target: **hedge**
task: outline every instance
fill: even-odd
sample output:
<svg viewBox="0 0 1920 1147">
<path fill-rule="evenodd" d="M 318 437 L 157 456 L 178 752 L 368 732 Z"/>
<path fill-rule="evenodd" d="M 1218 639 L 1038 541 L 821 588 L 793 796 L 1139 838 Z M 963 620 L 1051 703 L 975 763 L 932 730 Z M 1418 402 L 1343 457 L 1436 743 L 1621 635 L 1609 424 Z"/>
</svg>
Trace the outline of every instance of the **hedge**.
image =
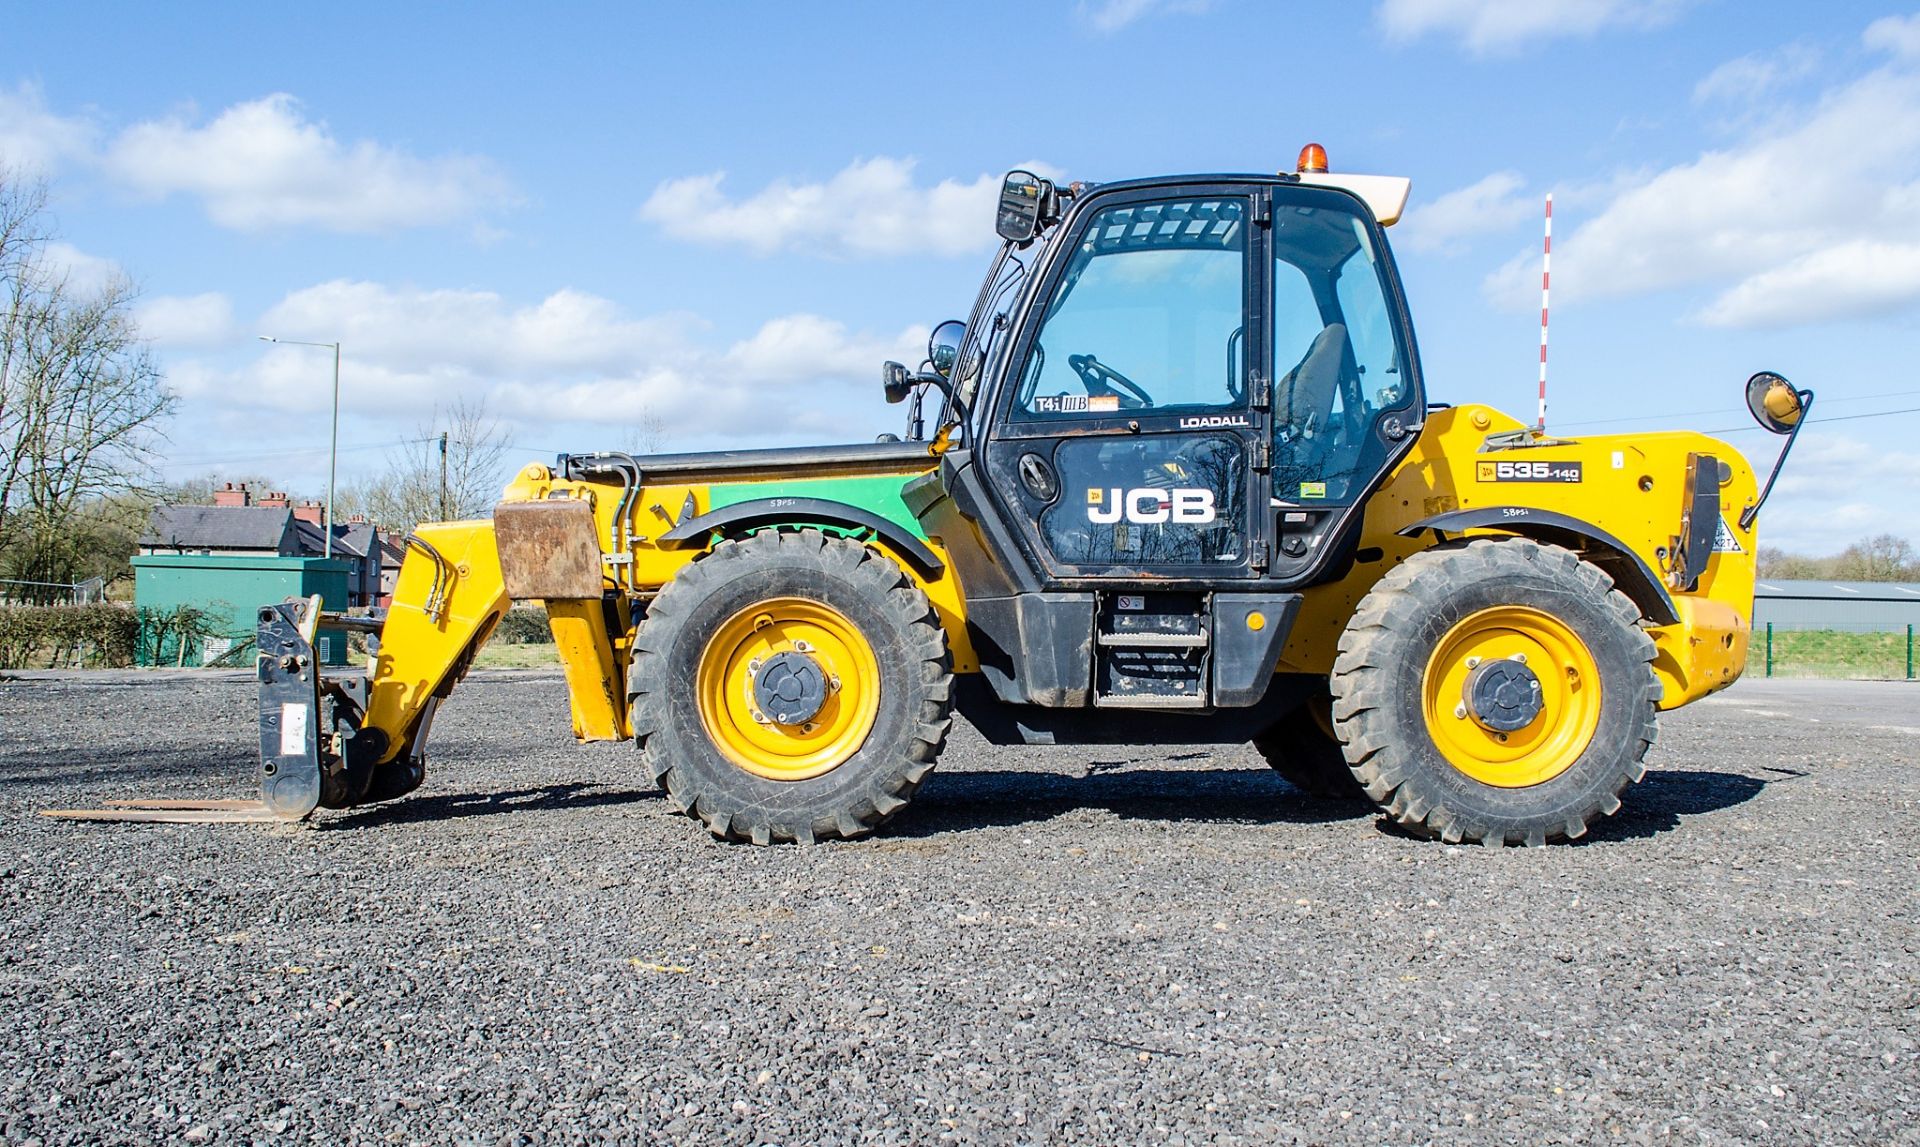
<svg viewBox="0 0 1920 1147">
<path fill-rule="evenodd" d="M 554 640 L 548 617 L 543 606 L 514 606 L 508 610 L 490 640 L 494 643 L 507 644 L 552 644 Z"/>
<path fill-rule="evenodd" d="M 0 669 L 39 667 L 122 667 L 133 663 L 140 640 L 143 612 L 119 604 L 99 603 L 83 605 L 0 606 Z"/>
</svg>

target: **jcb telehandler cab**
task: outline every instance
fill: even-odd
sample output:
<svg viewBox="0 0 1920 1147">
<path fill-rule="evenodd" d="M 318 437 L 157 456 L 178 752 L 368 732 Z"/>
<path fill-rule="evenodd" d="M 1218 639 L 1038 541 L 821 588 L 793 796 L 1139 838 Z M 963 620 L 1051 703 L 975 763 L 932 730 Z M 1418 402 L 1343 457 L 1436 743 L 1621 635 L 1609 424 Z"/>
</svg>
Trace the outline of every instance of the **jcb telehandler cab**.
<svg viewBox="0 0 1920 1147">
<path fill-rule="evenodd" d="M 1447 840 L 1531 843 L 1581 835 L 1641 775 L 1658 714 L 1730 685 L 1745 664 L 1760 491 L 1739 452 L 1693 432 L 1557 438 L 1482 405 L 1431 402 L 1385 230 L 1402 211 L 1407 180 L 1336 174 L 1310 162 L 1281 176 L 1197 176 L 1063 187 L 1021 171 L 1006 179 L 997 227 L 1004 240 L 968 320 L 939 327 L 921 372 L 886 364 L 887 396 L 913 401 L 908 438 L 863 445 L 675 455 L 571 454 L 520 471 L 490 520 L 419 526 L 365 676 L 325 677 L 310 648 L 318 607 L 268 606 L 259 627 L 265 804 L 283 818 L 397 796 L 421 783 L 428 723 L 513 600 L 543 601 L 555 631 L 580 739 L 636 739 L 646 771 L 717 836 L 762 842 L 862 836 L 899 811 L 932 770 L 956 709 L 997 742 L 1253 742 L 1285 776 L 1314 791 L 1365 797 L 1406 828 Z M 1765 373 L 1749 381 L 1748 403 L 1773 430 L 1796 433 L 1811 395 Z M 928 440 L 922 399 L 939 404 Z"/>
</svg>

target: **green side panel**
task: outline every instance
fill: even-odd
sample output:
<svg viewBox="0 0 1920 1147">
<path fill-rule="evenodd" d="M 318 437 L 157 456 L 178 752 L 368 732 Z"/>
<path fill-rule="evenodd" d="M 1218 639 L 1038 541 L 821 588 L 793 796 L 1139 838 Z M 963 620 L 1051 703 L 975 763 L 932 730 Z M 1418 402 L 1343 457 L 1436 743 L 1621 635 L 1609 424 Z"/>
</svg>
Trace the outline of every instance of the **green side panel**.
<svg viewBox="0 0 1920 1147">
<path fill-rule="evenodd" d="M 343 612 L 347 607 L 349 562 L 323 558 L 239 555 L 168 554 L 133 557 L 136 608 L 167 615 L 184 605 L 206 612 L 211 639 L 225 644 L 250 640 L 256 632 L 256 611 L 263 605 L 320 593 L 325 609 Z M 153 640 L 143 633 L 140 654 L 143 663 L 199 665 L 204 651 L 193 641 L 182 660 L 176 639 Z M 347 648 L 345 633 L 322 629 L 316 638 L 326 664 L 345 664 Z"/>
<path fill-rule="evenodd" d="M 709 487 L 709 508 L 718 509 L 744 502 L 780 497 L 808 497 L 836 501 L 870 511 L 898 525 L 923 541 L 927 535 L 902 499 L 901 493 L 905 486 L 926 471 L 917 470 L 910 473 L 888 475 L 821 478 L 729 484 L 714 484 Z"/>
</svg>

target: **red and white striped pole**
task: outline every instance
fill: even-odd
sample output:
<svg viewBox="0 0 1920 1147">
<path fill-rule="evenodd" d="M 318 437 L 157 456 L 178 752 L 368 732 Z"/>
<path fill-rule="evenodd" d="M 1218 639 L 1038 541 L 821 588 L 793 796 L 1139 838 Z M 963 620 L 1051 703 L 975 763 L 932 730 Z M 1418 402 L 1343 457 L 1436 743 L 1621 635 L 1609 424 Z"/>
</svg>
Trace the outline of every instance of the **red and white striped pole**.
<svg viewBox="0 0 1920 1147">
<path fill-rule="evenodd" d="M 1543 249 L 1542 284 L 1542 301 L 1538 401 L 1538 430 L 1544 432 L 1546 424 L 1547 389 L 1548 314 L 1553 197 L 1549 191 L 1545 200 L 1545 225 Z"/>
</svg>

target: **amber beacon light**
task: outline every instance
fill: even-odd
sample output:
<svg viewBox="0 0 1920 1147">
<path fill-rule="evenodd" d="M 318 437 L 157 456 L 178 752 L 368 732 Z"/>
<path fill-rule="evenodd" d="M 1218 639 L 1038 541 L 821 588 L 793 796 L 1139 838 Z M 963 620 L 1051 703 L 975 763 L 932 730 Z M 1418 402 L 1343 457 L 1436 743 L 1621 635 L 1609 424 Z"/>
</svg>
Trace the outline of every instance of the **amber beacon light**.
<svg viewBox="0 0 1920 1147">
<path fill-rule="evenodd" d="M 1329 170 L 1326 150 L 1319 143 L 1309 143 L 1301 149 L 1297 164 L 1297 171 L 1301 173 L 1325 173 Z"/>
</svg>

